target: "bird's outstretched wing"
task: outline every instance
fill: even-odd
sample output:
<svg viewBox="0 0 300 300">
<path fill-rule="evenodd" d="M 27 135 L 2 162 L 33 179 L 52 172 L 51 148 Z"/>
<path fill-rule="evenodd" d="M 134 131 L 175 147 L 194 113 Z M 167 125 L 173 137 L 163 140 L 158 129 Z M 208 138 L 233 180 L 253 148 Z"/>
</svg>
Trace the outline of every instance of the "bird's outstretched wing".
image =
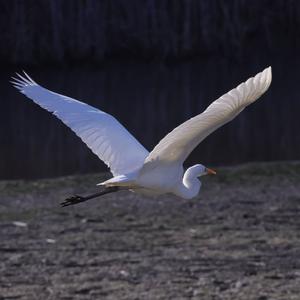
<svg viewBox="0 0 300 300">
<path fill-rule="evenodd" d="M 268 88 L 272 79 L 271 66 L 260 73 L 241 84 L 237 88 L 233 89 L 215 101 L 202 113 L 188 120 L 176 128 L 164 137 L 156 146 L 146 159 L 145 164 L 156 161 L 165 162 L 176 162 L 183 163 L 188 156 L 196 146 L 210 134 L 217 129 L 234 118 L 247 106 L 258 99 Z"/>
<path fill-rule="evenodd" d="M 90 149 L 103 161 L 107 164 L 114 176 L 128 173 L 134 171 L 142 166 L 146 157 L 149 153 L 116 119 L 112 116 L 91 106 L 66 96 L 55 93 L 44 88 L 35 82 L 24 72 L 24 75 L 17 74 L 19 78 L 13 78 L 12 83 L 18 90 L 43 108 L 52 113 L 75 132 Z"/>
</svg>

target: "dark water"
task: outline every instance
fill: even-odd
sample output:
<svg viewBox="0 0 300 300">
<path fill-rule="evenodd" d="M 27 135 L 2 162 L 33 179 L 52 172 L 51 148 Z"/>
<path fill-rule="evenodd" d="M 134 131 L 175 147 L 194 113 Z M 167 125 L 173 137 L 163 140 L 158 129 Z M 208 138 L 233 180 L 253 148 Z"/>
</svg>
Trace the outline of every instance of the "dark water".
<svg viewBox="0 0 300 300">
<path fill-rule="evenodd" d="M 166 134 L 180 123 L 204 110 L 208 104 L 249 77 L 268 66 L 264 63 L 233 64 L 211 59 L 206 61 L 189 62 L 172 65 L 128 63 L 111 63 L 102 68 L 87 67 L 68 69 L 27 69 L 34 79 L 49 89 L 84 101 L 114 115 L 150 150 Z M 273 82 L 269 91 L 256 103 L 243 112 L 239 117 L 210 136 L 195 150 L 187 161 L 187 165 L 199 162 L 209 165 L 233 164 L 250 161 L 265 160 L 293 160 L 300 159 L 300 98 L 299 87 L 300 82 L 299 61 L 272 60 L 273 72 Z M 0 131 L 1 145 L 0 178 L 31 178 L 55 176 L 76 173 L 105 171 L 105 165 L 97 159 L 81 141 L 58 120 L 28 100 L 11 87 L 8 81 L 13 70 L 0 72 L 1 110 Z"/>
</svg>

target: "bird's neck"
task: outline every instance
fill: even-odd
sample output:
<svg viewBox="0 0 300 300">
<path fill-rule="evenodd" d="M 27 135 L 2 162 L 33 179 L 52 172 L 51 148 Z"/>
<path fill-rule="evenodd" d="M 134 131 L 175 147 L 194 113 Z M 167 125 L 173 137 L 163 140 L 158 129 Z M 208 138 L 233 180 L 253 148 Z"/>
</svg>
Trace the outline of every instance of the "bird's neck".
<svg viewBox="0 0 300 300">
<path fill-rule="evenodd" d="M 196 172 L 192 171 L 194 170 L 188 169 L 185 173 L 182 180 L 182 183 L 178 189 L 177 193 L 176 194 L 181 197 L 185 199 L 189 199 L 193 198 L 198 195 L 199 192 L 201 187 L 201 183 L 197 177 L 197 174 L 193 174 Z"/>
</svg>

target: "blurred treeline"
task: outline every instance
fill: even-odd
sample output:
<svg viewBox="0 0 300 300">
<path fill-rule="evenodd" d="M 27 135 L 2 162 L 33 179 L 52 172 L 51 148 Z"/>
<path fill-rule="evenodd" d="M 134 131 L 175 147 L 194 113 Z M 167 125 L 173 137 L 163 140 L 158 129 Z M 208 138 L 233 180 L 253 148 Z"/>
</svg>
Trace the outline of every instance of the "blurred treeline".
<svg viewBox="0 0 300 300">
<path fill-rule="evenodd" d="M 273 81 L 269 91 L 231 123 L 221 128 L 206 139 L 190 156 L 186 162 L 186 166 L 200 162 L 208 166 L 241 163 L 251 161 L 300 160 L 300 141 L 299 128 L 300 94 L 298 86 L 300 75 L 300 1 L 292 0 L 84 0 L 0 0 L 0 156 L 0 178 L 33 178 L 102 171 L 107 169 L 71 131 L 47 112 L 42 110 L 15 90 L 8 81 L 15 72 L 24 69 L 40 84 L 54 91 L 84 101 L 117 117 L 147 149 L 151 150 L 162 137 L 179 124 L 204 110 L 212 101 L 269 65 L 273 67 Z"/>
<path fill-rule="evenodd" d="M 0 60 L 1 64 L 39 65 L 44 64 L 73 64 L 77 62 L 91 64 L 101 64 L 108 58 L 113 59 L 170 60 L 188 59 L 198 57 L 217 55 L 223 55 L 230 59 L 242 59 L 252 54 L 266 55 L 299 51 L 300 3 L 296 0 L 227 0 L 90 0 L 39 0 L 14 0 L 10 1 L 0 0 L 0 30 L 1 34 L 0 53 Z"/>
</svg>

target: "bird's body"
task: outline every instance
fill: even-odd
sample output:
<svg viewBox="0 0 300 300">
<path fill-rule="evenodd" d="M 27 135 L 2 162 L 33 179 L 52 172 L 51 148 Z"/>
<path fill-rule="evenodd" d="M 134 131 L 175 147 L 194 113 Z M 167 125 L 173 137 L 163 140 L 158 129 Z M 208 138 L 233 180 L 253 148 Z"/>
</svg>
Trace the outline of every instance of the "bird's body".
<svg viewBox="0 0 300 300">
<path fill-rule="evenodd" d="M 174 194 L 182 198 L 189 199 L 194 198 L 199 192 L 201 186 L 201 182 L 197 177 L 205 173 L 205 167 L 201 165 L 196 165 L 190 168 L 185 173 L 183 166 L 178 164 L 171 164 L 167 166 L 162 166 L 158 164 L 150 168 L 146 168 L 145 172 L 143 167 L 137 171 L 129 174 L 116 177 L 103 182 L 97 185 L 103 185 L 109 187 L 114 187 L 116 186 L 131 190 L 136 193 L 148 196 L 156 196 L 168 193 Z"/>
<path fill-rule="evenodd" d="M 112 178 L 98 185 L 110 186 L 108 187 L 117 186 L 122 187 L 130 190 L 137 193 L 149 196 L 154 196 L 167 193 L 172 193 L 176 194 L 177 189 L 181 186 L 184 171 L 183 166 L 173 164 L 169 166 L 159 166 L 161 165 L 154 166 L 146 172 L 143 170 L 143 166 L 138 170 L 134 172 L 124 175 Z"/>
<path fill-rule="evenodd" d="M 127 189 L 145 195 L 156 195 L 170 193 L 186 199 L 190 199 L 198 195 L 201 187 L 199 176 L 216 173 L 200 164 L 195 165 L 184 171 L 183 163 L 195 147 L 211 133 L 221 126 L 230 121 L 235 117 L 247 106 L 258 99 L 268 88 L 271 82 L 271 67 L 251 78 L 215 101 L 202 113 L 188 120 L 177 127 L 162 139 L 150 153 L 114 118 L 114 117 L 89 105 L 68 97 L 50 91 L 37 84 L 24 72 L 25 77 L 18 74 L 19 78 L 14 78 L 13 84 L 24 94 L 43 108 L 51 112 L 74 131 L 100 159 L 106 163 L 114 176 L 110 179 L 98 184 L 106 188 L 103 194 L 121 189 Z M 65 205 L 72 204 L 85 201 L 83 197 L 76 196 L 76 200 L 69 199 Z"/>
</svg>

